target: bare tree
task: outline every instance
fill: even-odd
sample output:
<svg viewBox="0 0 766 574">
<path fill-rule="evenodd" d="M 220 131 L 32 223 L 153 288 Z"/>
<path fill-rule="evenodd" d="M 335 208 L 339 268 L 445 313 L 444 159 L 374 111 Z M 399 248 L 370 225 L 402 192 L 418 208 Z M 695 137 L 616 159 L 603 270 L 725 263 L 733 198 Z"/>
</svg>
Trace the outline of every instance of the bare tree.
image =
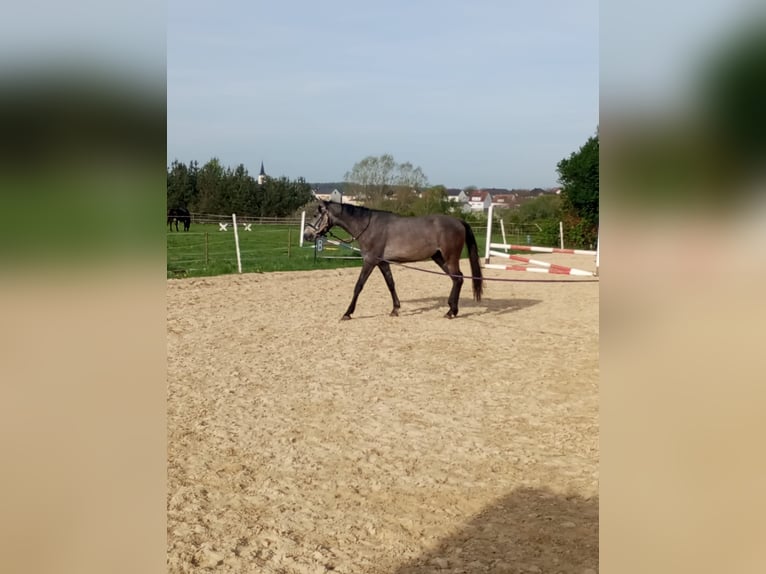
<svg viewBox="0 0 766 574">
<path fill-rule="evenodd" d="M 389 199 L 403 188 L 408 188 L 412 192 L 421 190 L 428 185 L 427 178 L 420 167 L 415 167 L 409 162 L 397 164 L 392 155 L 384 154 L 380 156 L 368 156 L 355 164 L 351 171 L 347 172 L 344 177 L 347 193 L 355 195 L 364 201 L 366 205 L 373 207 L 382 207 L 387 199 Z"/>
</svg>

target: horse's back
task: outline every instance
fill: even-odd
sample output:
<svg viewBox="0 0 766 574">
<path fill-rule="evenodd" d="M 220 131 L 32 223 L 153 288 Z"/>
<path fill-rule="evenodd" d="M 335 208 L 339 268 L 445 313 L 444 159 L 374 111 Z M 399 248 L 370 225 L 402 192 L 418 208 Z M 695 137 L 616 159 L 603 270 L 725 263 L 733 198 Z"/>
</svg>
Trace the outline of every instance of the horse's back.
<svg viewBox="0 0 766 574">
<path fill-rule="evenodd" d="M 435 253 L 440 251 L 445 256 L 454 251 L 462 251 L 465 240 L 465 227 L 461 221 L 451 216 L 440 214 L 432 214 L 423 216 L 411 217 L 394 216 L 390 218 L 386 218 L 384 258 L 390 260 L 413 261 L 431 258 Z"/>
</svg>

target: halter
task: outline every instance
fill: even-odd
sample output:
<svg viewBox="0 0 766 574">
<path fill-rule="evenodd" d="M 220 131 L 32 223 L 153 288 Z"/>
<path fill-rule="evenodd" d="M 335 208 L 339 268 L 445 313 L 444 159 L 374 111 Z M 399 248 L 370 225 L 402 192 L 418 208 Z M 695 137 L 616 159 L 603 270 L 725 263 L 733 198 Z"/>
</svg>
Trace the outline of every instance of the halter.
<svg viewBox="0 0 766 574">
<path fill-rule="evenodd" d="M 329 211 L 325 211 L 320 214 L 321 215 L 317 225 L 310 223 L 306 223 L 305 226 L 314 230 L 315 234 L 320 237 L 326 235 L 329 230 L 332 226 L 332 224 L 329 224 L 330 216 Z M 325 228 L 320 232 L 320 228 Z"/>
<path fill-rule="evenodd" d="M 321 237 L 322 236 L 329 235 L 342 242 L 349 244 L 355 241 L 369 228 L 372 217 L 371 211 L 368 216 L 368 220 L 366 225 L 362 231 L 349 239 L 343 239 L 332 233 L 330 230 L 334 225 L 330 220 L 330 215 L 329 210 L 325 210 L 320 215 L 319 221 L 316 225 L 308 223 L 304 226 L 313 229 L 316 235 Z"/>
</svg>

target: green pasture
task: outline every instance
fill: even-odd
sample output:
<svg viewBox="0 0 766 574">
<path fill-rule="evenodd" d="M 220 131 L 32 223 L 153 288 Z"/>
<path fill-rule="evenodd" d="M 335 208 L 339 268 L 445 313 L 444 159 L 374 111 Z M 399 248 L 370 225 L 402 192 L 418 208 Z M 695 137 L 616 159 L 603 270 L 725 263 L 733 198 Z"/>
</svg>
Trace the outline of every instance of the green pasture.
<svg viewBox="0 0 766 574">
<path fill-rule="evenodd" d="M 303 247 L 299 246 L 299 225 L 253 225 L 251 231 L 246 231 L 240 226 L 238 231 L 242 269 L 243 273 L 321 269 L 361 266 L 361 259 L 327 259 L 320 256 L 356 256 L 356 252 L 326 244 L 322 253 L 315 258 L 314 244 L 304 243 Z M 204 276 L 237 273 L 237 263 L 234 233 L 230 224 L 227 231 L 220 231 L 217 224 L 193 224 L 189 232 L 167 232 L 167 277 L 183 277 Z M 338 235 L 348 237 L 341 231 Z"/>
<path fill-rule="evenodd" d="M 348 248 L 338 247 L 325 243 L 324 250 L 315 257 L 314 245 L 306 242 L 303 247 L 299 247 L 299 224 L 253 224 L 250 232 L 240 226 L 238 232 L 243 273 L 257 273 L 277 271 L 292 271 L 361 266 L 361 259 L 333 259 L 333 257 L 357 257 L 357 253 Z M 174 278 L 204 276 L 237 273 L 237 265 L 234 233 L 230 224 L 227 231 L 220 231 L 217 224 L 204 224 L 194 223 L 189 232 L 166 231 L 167 259 L 167 278 Z M 486 235 L 486 228 L 476 226 L 474 230 L 479 248 L 479 253 L 483 258 Z M 527 236 L 514 236 L 509 234 L 505 239 L 510 243 L 527 244 Z M 502 242 L 499 226 L 495 225 L 493 229 L 493 242 Z M 339 229 L 332 229 L 341 238 L 348 238 L 348 234 Z"/>
</svg>

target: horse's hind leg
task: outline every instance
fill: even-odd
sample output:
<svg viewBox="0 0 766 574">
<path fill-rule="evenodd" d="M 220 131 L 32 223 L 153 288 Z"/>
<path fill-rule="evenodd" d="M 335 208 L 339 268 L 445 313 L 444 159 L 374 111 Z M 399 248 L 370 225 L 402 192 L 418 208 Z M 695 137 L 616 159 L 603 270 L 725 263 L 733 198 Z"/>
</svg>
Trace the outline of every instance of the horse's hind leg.
<svg viewBox="0 0 766 574">
<path fill-rule="evenodd" d="M 382 273 L 392 297 L 393 304 L 393 308 L 390 314 L 392 316 L 398 316 L 400 307 L 400 302 L 395 289 L 395 285 L 389 262 L 381 261 L 378 266 Z"/>
<path fill-rule="evenodd" d="M 458 303 L 463 281 L 463 276 L 456 261 L 451 266 L 446 262 L 441 252 L 438 252 L 431 258 L 452 278 L 453 284 L 448 300 L 449 310 L 444 316 L 451 319 L 457 316 L 458 312 Z"/>
</svg>

